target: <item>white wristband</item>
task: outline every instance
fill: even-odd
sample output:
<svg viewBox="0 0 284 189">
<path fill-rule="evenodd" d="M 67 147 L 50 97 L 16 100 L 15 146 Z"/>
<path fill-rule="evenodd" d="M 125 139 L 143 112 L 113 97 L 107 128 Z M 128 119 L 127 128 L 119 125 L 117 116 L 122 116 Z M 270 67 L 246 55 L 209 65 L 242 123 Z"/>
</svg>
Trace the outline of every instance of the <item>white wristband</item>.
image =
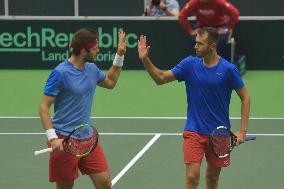
<svg viewBox="0 0 284 189">
<path fill-rule="evenodd" d="M 50 141 L 53 139 L 58 138 L 57 133 L 56 135 L 55 129 L 51 128 L 52 129 L 47 129 L 46 131 L 46 135 L 49 142 Z"/>
<path fill-rule="evenodd" d="M 115 57 L 113 61 L 113 65 L 118 67 L 122 67 L 123 66 L 124 56 L 124 55 L 121 56 L 116 53 Z"/>
</svg>

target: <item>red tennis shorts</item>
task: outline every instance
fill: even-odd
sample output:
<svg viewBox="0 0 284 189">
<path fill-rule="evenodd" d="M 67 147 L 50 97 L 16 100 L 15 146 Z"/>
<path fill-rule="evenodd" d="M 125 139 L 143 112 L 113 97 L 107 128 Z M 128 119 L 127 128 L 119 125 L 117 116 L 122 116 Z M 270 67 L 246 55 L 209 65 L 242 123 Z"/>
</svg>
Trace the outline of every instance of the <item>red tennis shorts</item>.
<svg viewBox="0 0 284 189">
<path fill-rule="evenodd" d="M 81 157 L 81 158 L 73 156 L 67 153 L 59 153 L 53 152 L 50 154 L 49 165 L 49 181 L 52 182 L 60 182 L 74 180 L 79 177 L 78 169 L 83 174 L 89 175 L 91 174 L 95 174 L 107 171 L 108 169 L 108 164 L 102 148 L 99 143 L 98 143 L 96 147 L 90 154 L 85 157 Z"/>
<path fill-rule="evenodd" d="M 183 134 L 184 142 L 183 146 L 184 156 L 184 162 L 185 164 L 196 163 L 201 163 L 204 156 L 204 154 L 208 163 L 209 164 L 214 167 L 228 167 L 230 164 L 230 156 L 229 156 L 222 158 L 218 158 L 214 153 L 210 144 L 210 136 L 206 135 L 203 135 L 195 132 L 189 131 L 184 131 Z"/>
</svg>

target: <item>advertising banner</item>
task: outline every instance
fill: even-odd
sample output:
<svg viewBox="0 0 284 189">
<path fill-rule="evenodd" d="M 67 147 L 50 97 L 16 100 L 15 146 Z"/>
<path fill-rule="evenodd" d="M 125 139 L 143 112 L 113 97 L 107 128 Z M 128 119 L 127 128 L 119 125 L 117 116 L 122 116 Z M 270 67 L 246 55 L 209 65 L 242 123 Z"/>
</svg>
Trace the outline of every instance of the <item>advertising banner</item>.
<svg viewBox="0 0 284 189">
<path fill-rule="evenodd" d="M 0 69 L 49 69 L 53 68 L 59 63 L 71 56 L 68 47 L 75 32 L 82 27 L 90 27 L 96 29 L 99 34 L 99 43 L 100 51 L 95 62 L 100 68 L 105 69 L 111 65 L 116 51 L 118 38 L 117 35 L 118 31 L 123 29 L 126 33 L 127 51 L 125 58 L 125 69 L 142 69 L 143 67 L 138 59 L 137 48 L 137 41 L 140 35 L 146 35 L 149 42 L 150 50 L 150 55 L 154 63 L 162 69 L 170 69 L 188 55 L 194 54 L 192 40 L 190 36 L 184 32 L 177 20 L 95 20 L 0 20 Z M 236 41 L 236 54 L 247 55 L 247 69 L 284 69 L 284 52 L 282 46 L 284 43 L 284 21 L 243 21 L 238 24 L 234 33 Z"/>
</svg>

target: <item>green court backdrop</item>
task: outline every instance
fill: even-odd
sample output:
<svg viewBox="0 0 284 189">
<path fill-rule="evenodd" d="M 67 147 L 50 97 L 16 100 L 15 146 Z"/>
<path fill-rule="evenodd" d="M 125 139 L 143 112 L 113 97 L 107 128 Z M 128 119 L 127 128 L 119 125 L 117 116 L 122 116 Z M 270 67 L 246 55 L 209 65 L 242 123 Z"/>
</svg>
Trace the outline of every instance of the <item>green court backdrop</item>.
<svg viewBox="0 0 284 189">
<path fill-rule="evenodd" d="M 157 87 L 145 71 L 129 71 L 122 71 L 120 79 L 115 89 L 109 90 L 98 87 L 97 91 L 94 98 L 94 103 L 92 116 L 186 116 L 186 99 L 184 83 L 175 82 Z M 1 91 L 0 96 L 0 116 L 38 116 L 38 107 L 45 82 L 51 70 L 0 70 Z M 251 95 L 251 117 L 284 117 L 283 95 L 284 71 L 248 71 L 243 77 L 247 87 Z M 230 110 L 230 116 L 240 116 L 240 100 L 233 91 Z"/>
</svg>

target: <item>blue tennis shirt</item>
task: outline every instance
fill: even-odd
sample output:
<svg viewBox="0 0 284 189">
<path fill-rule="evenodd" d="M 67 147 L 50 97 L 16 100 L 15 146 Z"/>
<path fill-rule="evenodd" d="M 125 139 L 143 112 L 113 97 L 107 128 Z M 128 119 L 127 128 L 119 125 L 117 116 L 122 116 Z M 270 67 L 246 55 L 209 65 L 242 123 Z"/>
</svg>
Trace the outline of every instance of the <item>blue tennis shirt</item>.
<svg viewBox="0 0 284 189">
<path fill-rule="evenodd" d="M 238 70 L 235 65 L 230 63 L 221 57 L 219 63 L 213 67 L 208 67 L 204 64 L 203 59 L 195 56 L 189 56 L 183 60 L 171 70 L 178 81 L 185 81 L 187 97 L 187 119 L 185 127 L 185 130 L 192 131 L 202 134 L 208 135 L 218 126 L 222 125 L 230 128 L 231 126 L 229 118 L 229 107 L 232 90 L 238 90 L 244 87 L 244 83 Z"/>
<path fill-rule="evenodd" d="M 52 72 L 47 80 L 44 91 L 44 95 L 55 97 L 54 108 L 54 115 L 52 120 L 53 126 L 59 134 L 67 135 L 76 127 L 82 124 L 91 124 L 92 122 L 90 118 L 91 114 L 91 110 L 93 98 L 96 89 L 96 85 L 105 79 L 106 75 L 95 64 L 91 63 L 86 63 L 82 70 L 76 68 L 69 62 L 66 60 L 59 64 Z"/>
</svg>

